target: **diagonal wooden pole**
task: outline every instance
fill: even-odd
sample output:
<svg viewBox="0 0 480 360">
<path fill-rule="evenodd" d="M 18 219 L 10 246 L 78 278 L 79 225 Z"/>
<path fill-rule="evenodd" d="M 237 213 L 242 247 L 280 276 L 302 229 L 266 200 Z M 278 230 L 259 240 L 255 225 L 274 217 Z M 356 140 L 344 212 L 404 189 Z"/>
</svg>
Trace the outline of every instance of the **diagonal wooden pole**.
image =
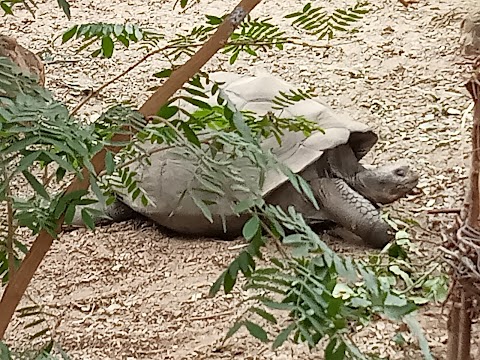
<svg viewBox="0 0 480 360">
<path fill-rule="evenodd" d="M 169 79 L 144 103 L 139 112 L 147 118 L 156 114 L 163 104 L 207 63 L 226 43 L 232 33 L 255 6 L 263 0 L 242 0 L 228 16 L 204 46 L 182 66 L 172 73 Z M 37 237 L 18 270 L 7 286 L 0 302 L 0 341 L 4 336 L 5 332 L 21 299 L 40 264 L 53 243 L 53 237 L 43 230 Z M 82 181 L 77 176 L 67 189 L 65 193 L 89 188 L 88 172 L 84 168 Z M 93 166 L 97 174 L 105 168 L 105 148 L 92 159 Z M 117 134 L 112 141 L 130 141 L 130 136 Z M 63 214 L 57 223 L 57 233 L 59 233 L 64 219 Z"/>
</svg>

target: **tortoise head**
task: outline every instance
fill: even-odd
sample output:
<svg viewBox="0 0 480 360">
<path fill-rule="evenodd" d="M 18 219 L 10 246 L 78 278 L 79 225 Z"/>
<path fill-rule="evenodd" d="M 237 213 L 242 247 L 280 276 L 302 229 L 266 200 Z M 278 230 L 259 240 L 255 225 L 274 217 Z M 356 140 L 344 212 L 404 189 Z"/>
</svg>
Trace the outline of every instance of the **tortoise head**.
<svg viewBox="0 0 480 360">
<path fill-rule="evenodd" d="M 386 204 L 391 203 L 408 194 L 418 183 L 419 175 L 408 162 L 402 160 L 394 163 L 377 167 L 359 172 L 356 177 L 358 182 L 358 189 L 355 185 L 356 190 L 375 203 Z"/>
</svg>

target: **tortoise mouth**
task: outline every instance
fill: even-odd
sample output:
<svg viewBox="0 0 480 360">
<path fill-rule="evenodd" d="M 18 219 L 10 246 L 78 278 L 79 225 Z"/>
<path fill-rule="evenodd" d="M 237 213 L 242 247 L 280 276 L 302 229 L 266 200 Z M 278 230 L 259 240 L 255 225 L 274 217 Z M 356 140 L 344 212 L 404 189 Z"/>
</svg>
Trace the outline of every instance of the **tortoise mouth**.
<svg viewBox="0 0 480 360">
<path fill-rule="evenodd" d="M 397 189 L 403 189 L 409 191 L 410 191 L 415 188 L 418 184 L 420 178 L 419 174 L 413 173 L 415 174 L 410 174 L 410 176 L 401 183 L 397 185 Z"/>
<path fill-rule="evenodd" d="M 395 188 L 398 193 L 402 193 L 405 195 L 413 195 L 417 193 L 418 191 L 417 184 L 418 186 L 418 178 L 416 178 L 409 181 L 399 185 Z"/>
</svg>

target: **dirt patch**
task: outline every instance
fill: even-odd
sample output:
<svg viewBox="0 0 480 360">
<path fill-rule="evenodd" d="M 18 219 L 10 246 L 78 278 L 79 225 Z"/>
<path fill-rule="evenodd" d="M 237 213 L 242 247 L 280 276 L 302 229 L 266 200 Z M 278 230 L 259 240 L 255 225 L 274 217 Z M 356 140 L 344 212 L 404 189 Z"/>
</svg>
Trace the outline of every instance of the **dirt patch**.
<svg viewBox="0 0 480 360">
<path fill-rule="evenodd" d="M 448 215 L 426 216 L 424 210 L 435 207 L 455 207 L 462 203 L 469 147 L 469 97 L 462 85 L 466 69 L 457 53 L 462 18 L 473 4 L 458 0 L 422 1 L 408 9 L 393 0 L 378 3 L 363 23 L 359 33 L 342 34 L 330 49 L 310 49 L 287 46 L 284 52 L 263 54 L 254 61 L 245 57 L 232 67 L 225 60 L 225 56 L 218 56 L 207 65 L 206 70 L 227 70 L 254 74 L 257 68 L 263 68 L 299 85 L 312 86 L 336 109 L 367 123 L 377 130 L 380 140 L 366 161 L 375 164 L 405 158 L 415 162 L 422 175 L 419 194 L 403 200 L 392 209 L 405 218 L 413 218 L 421 223 L 414 229 L 416 241 L 424 242 L 429 257 L 451 219 Z M 208 288 L 236 254 L 241 241 L 227 243 L 207 239 L 197 240 L 174 237 L 149 224 L 129 222 L 98 229 L 95 234 L 82 230 L 67 234 L 55 243 L 27 291 L 30 297 L 47 308 L 59 321 L 55 337 L 75 359 L 311 359 L 320 357 L 321 351 L 311 353 L 303 346 L 288 345 L 275 354 L 242 332 L 220 348 L 221 339 L 242 309 L 236 306 L 247 295 L 239 288 L 231 295 L 207 299 Z M 82 0 L 72 4 L 73 21 L 68 21 L 50 2 L 40 3 L 35 21 L 26 13 L 2 19 L 3 33 L 14 36 L 31 50 L 43 52 L 46 59 L 46 85 L 73 107 L 89 91 L 126 68 L 141 55 L 133 50 L 122 50 L 111 60 L 94 60 L 75 55 L 68 47 L 51 47 L 50 36 L 75 23 L 99 21 L 112 22 L 132 21 L 166 33 L 189 28 L 200 19 L 200 10 L 209 9 L 211 14 L 220 15 L 235 5 L 234 1 L 202 0 L 200 8 L 195 7 L 176 19 L 166 17 L 174 1 L 152 2 L 111 0 L 103 2 Z M 169 65 L 160 58 L 150 60 L 114 85 L 83 109 L 82 118 L 88 121 L 118 99 L 140 105 L 149 94 L 148 89 L 156 84 L 153 73 Z M 418 352 L 394 345 L 395 325 L 380 322 L 356 335 L 365 351 L 378 351 L 395 359 L 422 359 Z M 445 358 L 445 317 L 437 306 L 422 310 L 421 321 L 437 359 Z M 273 16 L 273 22 L 282 23 L 281 16 L 299 8 L 304 2 L 268 1 L 256 8 L 252 16 Z M 16 318 L 7 334 L 7 342 L 21 345 L 25 335 L 21 319 Z M 23 304 L 31 304 L 27 297 Z"/>
</svg>

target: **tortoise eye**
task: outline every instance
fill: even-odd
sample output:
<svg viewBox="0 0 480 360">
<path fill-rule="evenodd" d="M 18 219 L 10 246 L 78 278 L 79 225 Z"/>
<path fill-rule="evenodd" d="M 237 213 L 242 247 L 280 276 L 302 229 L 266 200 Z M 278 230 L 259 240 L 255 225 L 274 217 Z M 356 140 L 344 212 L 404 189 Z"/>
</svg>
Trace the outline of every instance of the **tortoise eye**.
<svg viewBox="0 0 480 360">
<path fill-rule="evenodd" d="M 407 174 L 406 173 L 405 169 L 401 168 L 395 170 L 395 175 L 400 176 L 398 177 L 403 177 Z"/>
</svg>

